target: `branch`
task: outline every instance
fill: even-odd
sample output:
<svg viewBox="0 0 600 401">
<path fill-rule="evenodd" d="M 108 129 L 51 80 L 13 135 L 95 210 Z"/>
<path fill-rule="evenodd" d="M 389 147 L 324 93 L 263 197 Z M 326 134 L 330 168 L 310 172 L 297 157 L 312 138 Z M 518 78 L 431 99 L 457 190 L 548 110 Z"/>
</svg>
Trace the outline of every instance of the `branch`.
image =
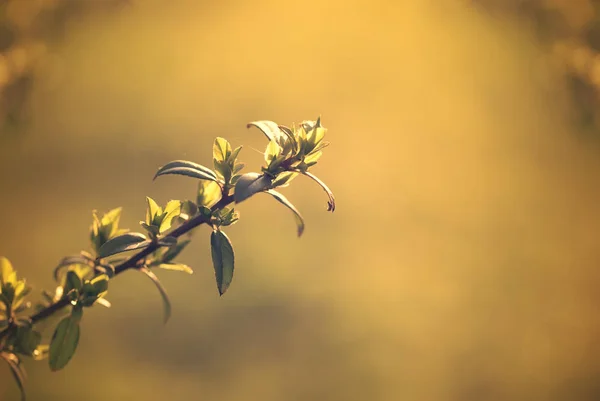
<svg viewBox="0 0 600 401">
<path fill-rule="evenodd" d="M 139 261 L 143 260 L 147 256 L 157 250 L 160 246 L 156 243 L 153 243 L 128 259 L 115 267 L 115 276 L 127 270 L 137 267 Z M 70 304 L 69 298 L 65 295 L 61 299 L 35 314 L 30 317 L 32 325 L 52 315 L 56 312 Z M 198 215 L 174 230 L 168 235 L 176 238 L 188 232 L 192 229 L 208 222 L 203 215 Z M 213 211 L 221 209 L 233 202 L 233 195 L 226 195 L 216 204 L 210 209 Z M 9 329 L 8 328 L 0 332 L 0 338 Z"/>
</svg>

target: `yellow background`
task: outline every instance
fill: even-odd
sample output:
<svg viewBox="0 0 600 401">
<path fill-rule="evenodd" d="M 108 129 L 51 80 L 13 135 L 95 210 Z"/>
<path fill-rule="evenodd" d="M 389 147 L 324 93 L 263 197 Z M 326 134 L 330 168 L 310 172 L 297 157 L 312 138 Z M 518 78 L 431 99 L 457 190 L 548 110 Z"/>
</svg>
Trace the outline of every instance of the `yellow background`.
<svg viewBox="0 0 600 401">
<path fill-rule="evenodd" d="M 216 135 L 245 146 L 241 156 L 251 172 L 259 169 L 266 140 L 258 130 L 245 130 L 248 121 L 267 119 L 286 125 L 321 115 L 331 144 L 314 171 L 335 192 L 339 207 L 333 215 L 325 211 L 326 197 L 316 185 L 299 177 L 284 193 L 301 210 L 308 224 L 303 238 L 297 239 L 292 215 L 268 196 L 259 195 L 240 205 L 241 221 L 227 231 L 236 249 L 236 275 L 228 292 L 219 299 L 210 260 L 209 229 L 203 226 L 180 259 L 196 269 L 194 275 L 158 272 L 173 301 L 173 319 L 163 327 L 160 299 L 149 280 L 131 271 L 111 282 L 108 297 L 114 308 L 92 308 L 85 313 L 78 353 L 63 371 L 51 374 L 46 363 L 27 362 L 29 400 L 79 400 L 376 401 L 591 400 L 600 398 L 598 320 L 600 162 L 597 139 L 579 134 L 569 123 L 563 80 L 536 44 L 528 25 L 488 15 L 465 0 L 284 2 L 263 0 L 211 2 L 147 0 L 114 10 L 83 15 L 65 26 L 65 38 L 40 67 L 31 102 L 32 120 L 25 133 L 0 142 L 0 251 L 36 289 L 52 288 L 51 269 L 61 257 L 86 248 L 92 208 L 104 211 L 123 205 L 122 225 L 138 230 L 147 194 L 161 202 L 194 197 L 196 182 L 183 177 L 151 178 L 159 166 L 172 159 L 188 159 L 210 166 L 212 141 Z M 0 400 L 15 400 L 19 395 L 7 368 L 0 366 Z"/>
</svg>

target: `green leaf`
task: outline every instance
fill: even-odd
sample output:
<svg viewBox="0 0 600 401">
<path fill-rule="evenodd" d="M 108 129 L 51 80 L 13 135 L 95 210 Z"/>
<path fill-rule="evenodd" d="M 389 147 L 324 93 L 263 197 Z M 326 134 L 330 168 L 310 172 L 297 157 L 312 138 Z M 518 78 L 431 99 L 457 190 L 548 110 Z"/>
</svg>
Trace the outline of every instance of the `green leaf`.
<svg viewBox="0 0 600 401">
<path fill-rule="evenodd" d="M 222 195 L 221 188 L 219 184 L 213 181 L 208 181 L 204 180 L 199 182 L 198 186 L 197 203 L 200 206 L 205 206 L 209 208 L 215 204 L 221 199 Z"/>
<path fill-rule="evenodd" d="M 149 226 L 152 226 L 157 215 L 162 214 L 162 211 L 159 205 L 150 197 L 146 197 L 147 205 L 146 215 L 146 219 L 145 223 Z"/>
<path fill-rule="evenodd" d="M 0 285 L 5 286 L 6 284 L 10 284 L 15 285 L 17 280 L 16 272 L 14 270 L 12 265 L 8 259 L 4 257 L 0 257 Z"/>
<path fill-rule="evenodd" d="M 67 293 L 74 289 L 78 291 L 80 290 L 82 286 L 82 282 L 81 278 L 75 271 L 71 270 L 67 272 L 66 277 L 64 288 L 64 293 Z"/>
<path fill-rule="evenodd" d="M 267 146 L 264 154 L 264 158 L 267 164 L 271 164 L 271 162 L 277 158 L 281 153 L 282 150 L 280 146 L 274 141 L 270 141 Z"/>
<path fill-rule="evenodd" d="M 172 200 L 167 203 L 164 210 L 162 220 L 160 224 L 160 228 L 159 233 L 163 233 L 171 228 L 173 219 L 179 215 L 181 211 L 182 202 L 177 200 Z M 211 181 L 200 181 L 203 182 L 213 182 Z"/>
<path fill-rule="evenodd" d="M 71 315 L 64 318 L 58 324 L 51 341 L 49 351 L 49 363 L 51 371 L 57 371 L 65 367 L 74 355 L 78 344 L 80 333 L 80 327 L 79 323 L 81 318 L 81 308 L 77 306 L 73 308 Z"/>
<path fill-rule="evenodd" d="M 160 282 L 158 278 L 152 271 L 145 267 L 142 267 L 138 269 L 140 271 L 150 278 L 157 288 L 162 298 L 164 311 L 164 323 L 167 323 L 171 315 L 171 304 L 166 291 Z"/>
<path fill-rule="evenodd" d="M 160 230 L 159 227 L 149 225 L 142 221 L 140 221 L 140 225 L 145 229 L 152 238 L 156 237 L 159 233 Z"/>
<path fill-rule="evenodd" d="M 272 183 L 272 188 L 279 187 L 283 187 L 288 186 L 291 181 L 296 177 L 300 174 L 299 173 L 287 171 L 284 171 L 276 176 Z"/>
<path fill-rule="evenodd" d="M 19 358 L 15 354 L 7 352 L 0 352 L 0 358 L 4 359 L 8 364 L 21 393 L 21 401 L 24 401 L 26 398 L 25 388 L 24 387 L 27 376 Z"/>
<path fill-rule="evenodd" d="M 216 230 L 211 233 L 211 252 L 217 285 L 220 296 L 226 292 L 232 281 L 234 270 L 234 253 L 232 245 L 229 239 L 223 231 Z"/>
<path fill-rule="evenodd" d="M 99 297 L 103 296 L 107 291 L 108 289 L 108 283 L 109 279 L 107 275 L 102 274 L 95 277 L 91 280 L 90 281 L 95 291 L 95 294 Z"/>
<path fill-rule="evenodd" d="M 171 167 L 173 168 L 164 169 L 160 170 L 155 176 L 155 178 L 162 175 L 168 175 L 170 174 L 187 176 L 192 178 L 203 179 L 207 180 L 218 181 L 217 177 L 211 174 L 206 173 L 205 171 L 192 168 L 188 167 Z"/>
<path fill-rule="evenodd" d="M 199 174 L 211 178 L 206 178 L 214 181 L 218 180 L 216 174 L 210 169 L 206 167 L 199 164 L 188 161 L 180 160 L 176 160 L 171 162 L 170 162 L 160 168 L 155 175 L 154 179 L 161 175 L 168 174 L 176 174 L 178 173 L 167 172 L 167 171 L 180 168 L 187 169 L 195 171 Z"/>
<path fill-rule="evenodd" d="M 234 165 L 237 163 L 235 163 L 241 150 L 242 150 L 242 146 L 238 146 L 238 147 L 234 149 L 228 159 L 229 159 L 230 163 Z"/>
<path fill-rule="evenodd" d="M 328 205 L 327 210 L 332 212 L 335 211 L 335 200 L 334 196 L 332 192 L 327 186 L 324 182 L 323 182 L 317 177 L 308 172 L 304 171 L 298 171 L 302 174 L 310 178 L 320 185 L 321 187 L 326 193 L 329 199 L 328 201 Z"/>
<path fill-rule="evenodd" d="M 29 356 L 33 354 L 36 349 L 41 341 L 41 334 L 35 331 L 29 326 L 23 326 L 17 328 L 17 342 L 15 350 L 18 352 Z"/>
<path fill-rule="evenodd" d="M 292 203 L 282 194 L 274 190 L 269 190 L 265 192 L 272 196 L 278 201 L 291 210 L 294 214 L 295 219 L 297 227 L 297 234 L 299 238 L 304 231 L 305 225 L 304 220 L 300 213 Z"/>
<path fill-rule="evenodd" d="M 140 233 L 128 233 L 113 238 L 105 243 L 99 250 L 99 257 L 107 257 L 119 253 L 144 248 L 150 245 L 151 241 L 147 239 L 145 235 Z"/>
<path fill-rule="evenodd" d="M 190 274 L 193 274 L 193 270 L 188 266 L 184 264 L 176 263 L 162 263 L 158 265 L 158 267 L 164 270 L 169 270 L 183 272 Z"/>
<path fill-rule="evenodd" d="M 78 264 L 87 265 L 93 265 L 93 261 L 88 258 L 87 254 L 83 254 L 68 256 L 62 259 L 59 263 L 54 270 L 54 279 L 59 282 L 61 278 L 61 273 L 65 267 L 69 267 L 69 266 Z"/>
<path fill-rule="evenodd" d="M 262 131 L 269 140 L 270 141 L 274 141 L 278 140 L 281 135 L 285 135 L 281 131 L 279 127 L 275 122 L 271 121 L 263 120 L 265 121 L 259 121 L 251 122 L 247 124 L 247 128 L 255 127 Z"/>
<path fill-rule="evenodd" d="M 247 199 L 258 192 L 264 191 L 270 188 L 272 183 L 272 178 L 262 174 L 251 172 L 253 173 L 246 173 L 240 177 L 235 186 L 234 200 L 237 204 Z"/>
<path fill-rule="evenodd" d="M 230 144 L 225 138 L 217 137 L 214 142 L 213 147 L 213 158 L 220 162 L 227 161 L 230 157 L 232 153 L 232 148 Z"/>
</svg>

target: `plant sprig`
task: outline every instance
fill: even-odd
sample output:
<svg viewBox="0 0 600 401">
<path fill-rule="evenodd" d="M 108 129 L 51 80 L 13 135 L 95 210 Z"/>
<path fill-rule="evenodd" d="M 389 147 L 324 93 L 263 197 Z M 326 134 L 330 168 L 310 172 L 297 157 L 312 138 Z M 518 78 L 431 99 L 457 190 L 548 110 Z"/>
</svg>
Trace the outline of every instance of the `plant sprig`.
<svg viewBox="0 0 600 401">
<path fill-rule="evenodd" d="M 0 256 L 0 358 L 7 362 L 24 399 L 26 374 L 22 359 L 29 357 L 38 360 L 48 359 L 49 366 L 52 371 L 63 369 L 74 356 L 79 340 L 84 310 L 97 305 L 111 307 L 106 297 L 111 279 L 127 270 L 137 270 L 150 278 L 159 290 L 164 305 L 164 323 L 168 321 L 171 314 L 171 305 L 166 291 L 153 271 L 156 268 L 193 274 L 192 267 L 175 260 L 191 241 L 192 230 L 205 223 L 212 228 L 210 238 L 211 254 L 218 292 L 222 296 L 232 284 L 235 266 L 235 255 L 233 245 L 223 228 L 236 223 L 240 216 L 234 206 L 259 193 L 267 193 L 293 212 L 299 238 L 304 233 L 305 223 L 299 211 L 286 197 L 274 189 L 288 186 L 293 179 L 302 174 L 316 182 L 328 195 L 327 211 L 335 211 L 335 198 L 329 188 L 308 170 L 317 163 L 328 143 L 323 140 L 327 130 L 322 126 L 320 118 L 315 121 L 305 121 L 291 128 L 268 121 L 257 121 L 247 124 L 262 131 L 269 141 L 264 152 L 265 163 L 260 172 L 241 173 L 245 165 L 237 160 L 243 147 L 233 148 L 227 140 L 219 137 L 215 139 L 212 150 L 214 170 L 191 161 L 175 160 L 159 168 L 153 179 L 166 175 L 181 175 L 199 180 L 195 200 L 171 200 L 161 207 L 154 199 L 147 197 L 145 219 L 139 222 L 143 232 L 134 232 L 119 227 L 122 208 L 114 208 L 100 217 L 95 210 L 92 214 L 92 222 L 89 233 L 90 250 L 63 258 L 53 270 L 57 286 L 53 291 L 42 291 L 42 300 L 34 305 L 26 300 L 32 289 L 19 277 L 8 259 Z M 61 317 L 48 344 L 42 343 L 42 332 L 36 324 L 52 316 Z"/>
</svg>

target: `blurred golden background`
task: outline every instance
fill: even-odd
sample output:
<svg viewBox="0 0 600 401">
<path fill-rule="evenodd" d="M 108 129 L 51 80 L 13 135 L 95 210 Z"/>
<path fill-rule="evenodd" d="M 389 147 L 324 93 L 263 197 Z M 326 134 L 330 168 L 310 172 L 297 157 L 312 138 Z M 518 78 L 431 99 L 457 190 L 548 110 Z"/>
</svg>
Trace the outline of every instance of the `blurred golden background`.
<svg viewBox="0 0 600 401">
<path fill-rule="evenodd" d="M 256 171 L 266 142 L 258 130 L 246 131 L 245 123 L 266 118 L 286 125 L 322 115 L 331 144 L 315 171 L 335 192 L 339 206 L 334 214 L 325 213 L 326 197 L 316 185 L 298 178 L 285 193 L 305 215 L 308 229 L 298 241 L 291 213 L 267 197 L 258 196 L 240 206 L 241 221 L 227 231 L 236 248 L 236 274 L 228 294 L 218 298 L 210 257 L 208 228 L 201 228 L 180 259 L 197 270 L 193 276 L 158 271 L 173 301 L 174 318 L 163 328 L 159 295 L 147 279 L 131 271 L 111 283 L 109 294 L 113 309 L 94 308 L 86 314 L 78 353 L 65 370 L 52 374 L 45 363 L 29 363 L 29 400 L 151 400 L 372 401 L 595 400 L 600 398 L 599 244 L 600 156 L 597 94 L 600 87 L 597 2 L 578 0 L 548 1 L 468 0 L 284 2 L 271 0 L 210 2 L 186 0 L 5 0 L 0 3 L 0 113 L 3 127 L 0 137 L 0 250 L 37 289 L 52 288 L 51 269 L 60 258 L 86 247 L 91 211 L 124 206 L 123 224 L 133 229 L 143 217 L 145 194 L 161 201 L 194 197 L 195 181 L 181 177 L 151 180 L 156 169 L 167 161 L 184 158 L 210 165 L 212 139 L 219 135 L 245 147 L 240 156 Z M 17 400 L 18 392 L 7 367 L 0 367 L 0 400 Z"/>
</svg>

